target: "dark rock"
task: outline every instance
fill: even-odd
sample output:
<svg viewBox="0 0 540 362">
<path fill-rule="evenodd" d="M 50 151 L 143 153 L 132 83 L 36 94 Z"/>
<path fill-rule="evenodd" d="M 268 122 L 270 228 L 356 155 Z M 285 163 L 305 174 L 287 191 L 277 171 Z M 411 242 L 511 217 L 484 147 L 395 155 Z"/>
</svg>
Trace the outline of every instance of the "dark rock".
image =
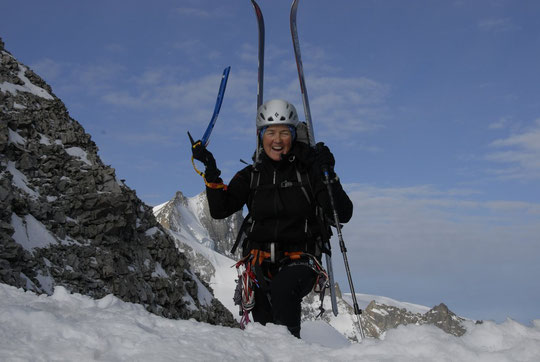
<svg viewBox="0 0 540 362">
<path fill-rule="evenodd" d="M 62 285 L 71 291 L 99 298 L 111 293 L 125 301 L 143 304 L 149 311 L 170 318 L 193 318 L 210 323 L 236 326 L 234 318 L 216 299 L 208 306 L 198 299 L 200 284 L 185 256 L 178 251 L 173 240 L 156 221 L 149 207 L 138 198 L 135 192 L 116 180 L 115 169 L 103 164 L 97 153 L 97 146 L 79 123 L 70 117 L 64 104 L 53 93 L 51 88 L 33 71 L 19 62 L 6 50 L 0 39 L 0 83 L 7 82 L 15 85 L 16 92 L 0 91 L 0 210 L 0 282 L 42 293 L 51 293 L 54 285 Z M 31 243 L 40 247 L 18 244 L 24 242 L 21 235 L 30 235 Z M 15 231 L 14 215 L 22 221 L 22 230 Z M 29 82 L 40 88 L 33 92 L 25 85 Z M 38 274 L 47 280 L 40 283 L 37 278 Z M 22 69 L 26 80 L 18 75 Z M 9 138 L 14 137 L 20 140 L 15 142 Z M 85 158 L 78 157 L 84 151 Z"/>
<path fill-rule="evenodd" d="M 378 338 L 385 332 L 390 329 L 395 328 L 401 325 L 415 324 L 420 325 L 430 324 L 435 326 L 450 334 L 457 336 L 462 336 L 466 331 L 463 325 L 464 319 L 457 316 L 449 310 L 447 306 L 442 303 L 423 314 L 410 312 L 410 311 L 392 306 L 377 303 L 373 300 L 365 310 L 362 319 L 367 335 Z"/>
<path fill-rule="evenodd" d="M 452 313 L 445 304 L 441 303 L 430 310 L 424 316 L 426 323 L 434 325 L 448 333 L 457 336 L 462 336 L 466 331 L 462 324 L 466 320 Z"/>
</svg>

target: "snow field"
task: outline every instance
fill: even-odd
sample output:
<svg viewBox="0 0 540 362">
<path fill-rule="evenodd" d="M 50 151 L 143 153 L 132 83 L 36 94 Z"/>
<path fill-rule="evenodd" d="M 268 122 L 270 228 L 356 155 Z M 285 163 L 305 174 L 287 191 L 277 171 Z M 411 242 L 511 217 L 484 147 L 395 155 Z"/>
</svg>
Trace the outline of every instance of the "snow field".
<svg viewBox="0 0 540 362">
<path fill-rule="evenodd" d="M 303 340 L 295 339 L 282 326 L 250 324 L 245 331 L 187 320 L 169 320 L 149 313 L 142 306 L 123 302 L 111 295 L 98 300 L 77 294 L 70 294 L 62 287 L 57 287 L 52 296 L 37 295 L 0 283 L 0 361 L 7 361 L 179 361 L 359 361 L 540 361 L 540 320 L 536 320 L 530 328 L 509 319 L 500 325 L 489 321 L 480 325 L 468 324 L 468 333 L 461 337 L 451 336 L 432 326 L 403 326 L 387 332 L 384 340 L 368 339 L 358 344 L 350 344 L 324 323 L 310 322 L 304 326 Z"/>
</svg>

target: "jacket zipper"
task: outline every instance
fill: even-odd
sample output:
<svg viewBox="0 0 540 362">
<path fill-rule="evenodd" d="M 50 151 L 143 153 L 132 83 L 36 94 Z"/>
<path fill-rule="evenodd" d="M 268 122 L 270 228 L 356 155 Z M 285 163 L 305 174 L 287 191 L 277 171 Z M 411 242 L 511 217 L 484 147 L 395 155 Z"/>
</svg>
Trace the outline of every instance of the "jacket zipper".
<svg viewBox="0 0 540 362">
<path fill-rule="evenodd" d="M 277 199 L 279 190 L 278 192 L 277 188 L 274 195 L 274 209 L 276 217 L 276 222 L 274 232 L 274 242 L 278 242 L 279 219 L 278 214 L 278 207 Z M 273 184 L 276 185 L 276 173 L 277 173 L 276 169 L 274 169 L 273 174 Z"/>
</svg>

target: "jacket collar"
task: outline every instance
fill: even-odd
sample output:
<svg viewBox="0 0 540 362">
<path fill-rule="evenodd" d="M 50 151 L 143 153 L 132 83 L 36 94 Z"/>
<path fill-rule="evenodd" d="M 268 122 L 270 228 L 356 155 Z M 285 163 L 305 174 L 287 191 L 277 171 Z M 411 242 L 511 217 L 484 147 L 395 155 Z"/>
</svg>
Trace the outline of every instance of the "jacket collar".
<svg viewBox="0 0 540 362">
<path fill-rule="evenodd" d="M 263 163 L 271 165 L 276 169 L 280 169 L 289 165 L 295 163 L 304 167 L 308 165 L 313 157 L 312 150 L 308 145 L 301 142 L 297 142 L 295 141 L 292 146 L 290 150 L 287 154 L 282 154 L 281 160 L 277 161 L 271 159 L 263 150 L 261 154 L 261 158 Z"/>
</svg>

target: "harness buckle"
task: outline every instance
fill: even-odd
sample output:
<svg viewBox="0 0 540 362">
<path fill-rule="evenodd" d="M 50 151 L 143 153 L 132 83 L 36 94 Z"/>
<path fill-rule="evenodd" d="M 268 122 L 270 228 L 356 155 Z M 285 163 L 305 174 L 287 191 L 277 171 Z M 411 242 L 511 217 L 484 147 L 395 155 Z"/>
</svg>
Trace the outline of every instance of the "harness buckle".
<svg viewBox="0 0 540 362">
<path fill-rule="evenodd" d="M 283 188 L 291 187 L 295 184 L 291 181 L 289 181 L 285 180 L 280 183 L 280 187 Z"/>
</svg>

